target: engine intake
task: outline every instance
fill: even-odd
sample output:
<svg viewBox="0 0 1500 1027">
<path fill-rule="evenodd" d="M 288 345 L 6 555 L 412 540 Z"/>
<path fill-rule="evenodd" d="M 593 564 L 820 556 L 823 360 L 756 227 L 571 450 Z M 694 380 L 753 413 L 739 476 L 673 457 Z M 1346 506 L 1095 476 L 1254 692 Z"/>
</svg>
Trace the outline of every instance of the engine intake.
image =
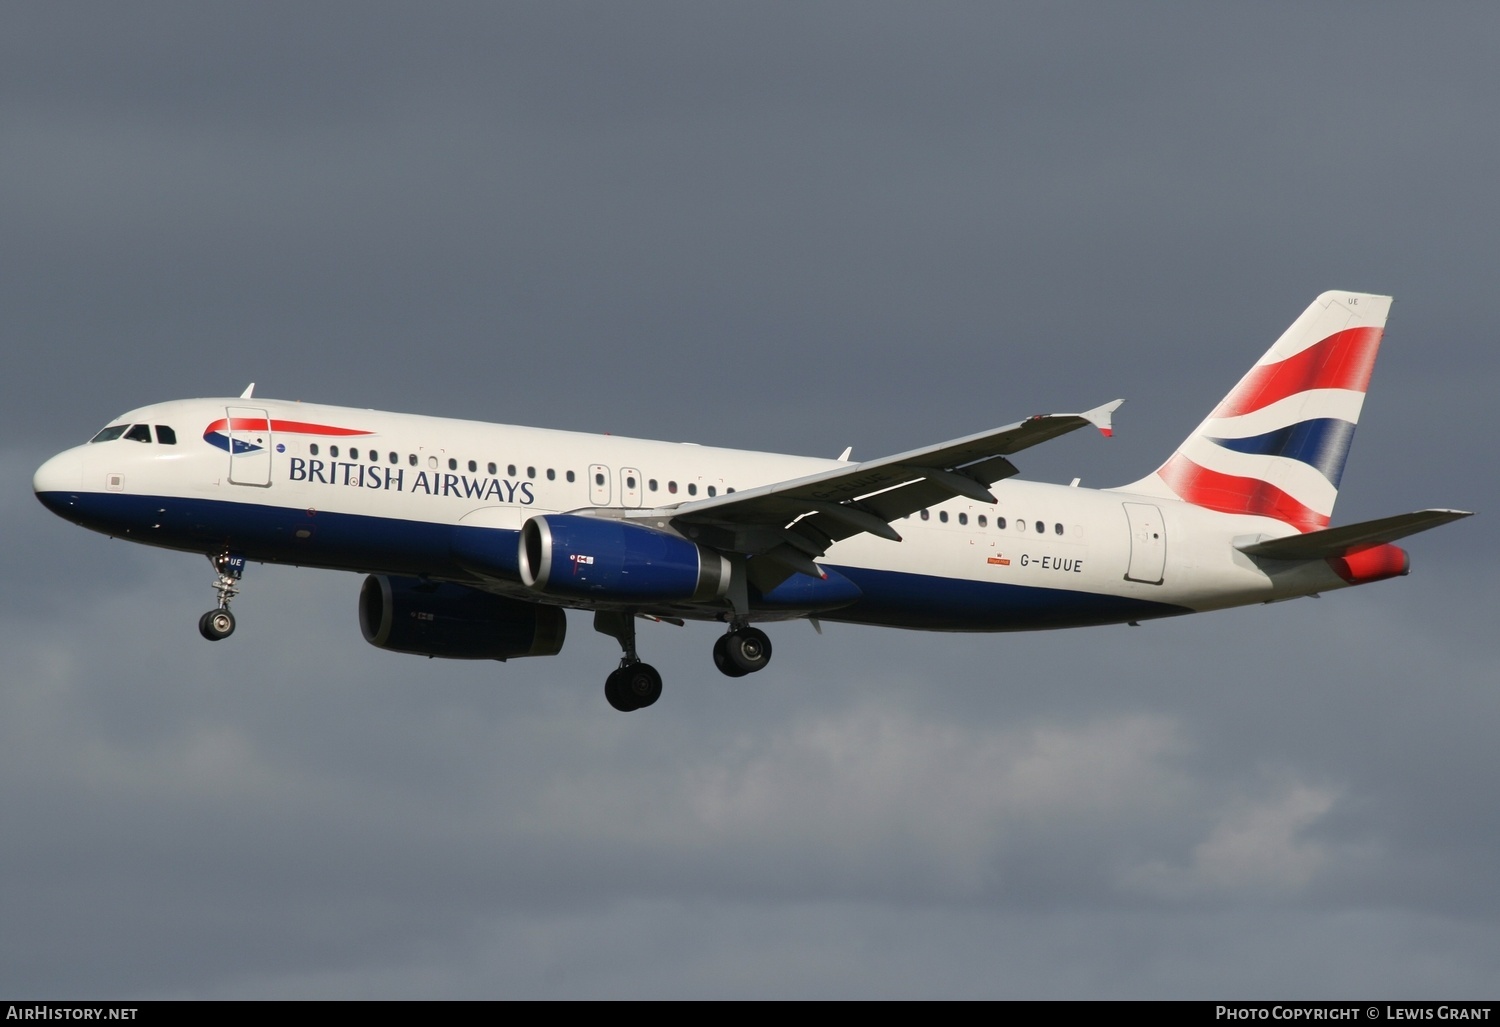
<svg viewBox="0 0 1500 1027">
<path fill-rule="evenodd" d="M 540 592 L 567 597 L 620 602 L 707 602 L 727 595 L 731 574 L 729 561 L 720 554 L 674 534 L 622 520 L 562 514 L 532 517 L 523 525 L 518 549 L 522 582 Z"/>
<path fill-rule="evenodd" d="M 433 583 L 411 578 L 371 575 L 364 580 L 359 599 L 359 621 L 364 640 L 381 649 L 431 657 L 505 660 L 519 657 L 556 655 L 565 641 L 566 619 L 562 609 L 493 594 L 451 583 Z"/>
</svg>

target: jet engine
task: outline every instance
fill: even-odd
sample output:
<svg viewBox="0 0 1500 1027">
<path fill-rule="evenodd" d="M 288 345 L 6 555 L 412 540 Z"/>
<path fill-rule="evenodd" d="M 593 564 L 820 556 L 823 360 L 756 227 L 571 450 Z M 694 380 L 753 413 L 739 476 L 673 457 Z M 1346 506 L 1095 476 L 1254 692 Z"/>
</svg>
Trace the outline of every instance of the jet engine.
<svg viewBox="0 0 1500 1027">
<path fill-rule="evenodd" d="M 412 578 L 372 575 L 364 580 L 359 599 L 359 621 L 364 640 L 381 649 L 431 657 L 505 660 L 518 657 L 556 655 L 565 640 L 566 618 L 562 609 L 492 594 L 456 584 L 427 582 Z"/>
<path fill-rule="evenodd" d="M 672 533 L 621 520 L 572 515 L 547 515 L 532 517 L 523 525 L 518 549 L 522 582 L 539 592 L 571 598 L 610 602 L 706 602 L 726 596 L 731 577 L 730 563 L 724 556 Z"/>
</svg>

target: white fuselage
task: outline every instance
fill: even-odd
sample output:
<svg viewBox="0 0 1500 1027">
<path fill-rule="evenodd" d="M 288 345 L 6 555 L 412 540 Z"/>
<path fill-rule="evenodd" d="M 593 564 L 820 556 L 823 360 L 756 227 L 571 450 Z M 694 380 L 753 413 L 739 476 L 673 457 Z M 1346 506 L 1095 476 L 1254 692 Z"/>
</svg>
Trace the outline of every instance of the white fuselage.
<svg viewBox="0 0 1500 1027">
<path fill-rule="evenodd" d="M 145 543 L 206 553 L 235 549 L 250 559 L 476 583 L 476 575 L 447 556 L 453 530 L 493 531 L 497 552 L 513 546 L 524 522 L 535 515 L 585 510 L 664 511 L 698 500 L 847 466 L 838 461 L 261 399 L 199 399 L 156 404 L 125 414 L 115 424 L 169 427 L 176 442 L 163 443 L 158 432 L 94 442 L 61 453 L 38 470 L 34 486 L 48 507 L 89 528 Z M 863 597 L 843 608 L 816 611 L 823 618 L 942 630 L 1006 630 L 1129 621 L 1309 594 L 1346 585 L 1324 561 L 1259 563 L 1235 550 L 1235 540 L 1285 536 L 1289 526 L 1270 518 L 1227 514 L 1159 498 L 1010 479 L 994 485 L 995 505 L 959 497 L 895 521 L 900 543 L 862 533 L 835 544 L 818 563 L 855 581 Z M 500 574 L 479 582 L 480 587 L 545 603 L 553 601 Z M 752 610 L 753 620 L 802 615 L 812 610 Z M 262 419 L 272 430 L 236 430 L 236 420 Z M 687 616 L 718 617 L 707 606 Z"/>
</svg>

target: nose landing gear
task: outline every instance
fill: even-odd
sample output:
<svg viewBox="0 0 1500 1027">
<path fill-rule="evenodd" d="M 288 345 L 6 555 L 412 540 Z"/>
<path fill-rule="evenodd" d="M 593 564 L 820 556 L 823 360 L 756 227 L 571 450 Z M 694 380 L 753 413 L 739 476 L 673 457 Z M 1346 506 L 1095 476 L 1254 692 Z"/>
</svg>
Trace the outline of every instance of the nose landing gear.
<svg viewBox="0 0 1500 1027">
<path fill-rule="evenodd" d="M 218 596 L 218 604 L 216 608 L 201 615 L 198 626 L 200 633 L 206 640 L 215 641 L 228 637 L 234 632 L 236 625 L 235 619 L 228 606 L 239 590 L 238 582 L 243 573 L 245 561 L 243 556 L 225 552 L 208 556 L 217 574 L 213 586 Z"/>
</svg>

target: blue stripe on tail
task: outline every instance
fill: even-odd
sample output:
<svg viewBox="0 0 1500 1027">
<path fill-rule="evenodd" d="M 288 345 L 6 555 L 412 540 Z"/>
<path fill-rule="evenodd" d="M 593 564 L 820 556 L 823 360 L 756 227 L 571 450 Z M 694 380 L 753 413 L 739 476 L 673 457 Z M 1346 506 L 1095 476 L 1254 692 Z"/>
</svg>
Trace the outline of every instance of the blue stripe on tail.
<svg viewBox="0 0 1500 1027">
<path fill-rule="evenodd" d="M 1247 454 L 1295 459 L 1316 468 L 1336 489 L 1339 485 L 1356 425 L 1343 419 L 1325 418 L 1299 422 L 1261 435 L 1242 438 L 1211 438 L 1212 442 L 1231 450 Z"/>
</svg>

